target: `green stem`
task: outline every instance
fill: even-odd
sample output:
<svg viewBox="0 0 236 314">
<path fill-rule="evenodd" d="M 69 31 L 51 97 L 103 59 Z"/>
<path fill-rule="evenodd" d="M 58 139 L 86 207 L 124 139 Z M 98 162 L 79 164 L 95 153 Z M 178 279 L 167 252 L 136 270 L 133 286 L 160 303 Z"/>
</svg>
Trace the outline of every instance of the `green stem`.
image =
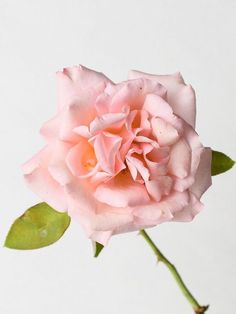
<svg viewBox="0 0 236 314">
<path fill-rule="evenodd" d="M 173 276 L 176 282 L 183 294 L 191 305 L 193 309 L 196 314 L 204 314 L 207 310 L 209 306 L 201 306 L 194 297 L 186 286 L 176 268 L 162 253 L 157 247 L 145 230 L 140 230 L 140 233 L 149 245 L 157 257 L 158 261 L 163 262 L 169 270 Z"/>
</svg>

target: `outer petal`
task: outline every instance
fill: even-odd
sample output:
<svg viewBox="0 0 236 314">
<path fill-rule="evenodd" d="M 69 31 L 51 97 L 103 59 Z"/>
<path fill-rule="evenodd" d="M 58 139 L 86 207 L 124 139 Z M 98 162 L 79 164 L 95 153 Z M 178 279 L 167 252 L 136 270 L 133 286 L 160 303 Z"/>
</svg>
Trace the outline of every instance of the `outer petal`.
<svg viewBox="0 0 236 314">
<path fill-rule="evenodd" d="M 94 231 L 90 234 L 89 235 L 90 239 L 99 243 L 105 246 L 105 244 L 106 246 L 109 240 L 112 235 L 112 231 Z"/>
<path fill-rule="evenodd" d="M 58 95 L 59 109 L 61 109 L 65 106 L 75 103 L 79 100 L 79 102 L 83 101 L 85 105 L 90 105 L 103 90 L 108 82 L 112 84 L 112 82 L 104 75 L 102 73 L 91 70 L 83 66 L 79 65 L 74 67 L 66 68 L 62 71 L 57 72 L 58 84 Z"/>
<path fill-rule="evenodd" d="M 168 165 L 169 173 L 176 176 L 180 178 L 184 178 L 188 175 L 190 171 L 191 159 L 191 153 L 190 149 L 188 145 L 184 139 L 180 139 L 172 148 L 170 154 L 170 159 Z"/>
<path fill-rule="evenodd" d="M 132 224 L 133 216 L 129 208 L 117 208 L 108 206 L 100 203 L 94 198 L 92 193 L 86 187 L 82 185 L 80 181 L 76 181 L 66 187 L 68 201 L 69 205 L 68 212 L 71 217 L 79 222 L 85 230 L 87 236 L 93 240 L 98 242 L 104 245 L 106 245 L 114 230 L 128 224 Z"/>
<path fill-rule="evenodd" d="M 44 123 L 40 131 L 44 138 L 49 142 L 52 140 L 58 139 L 72 143 L 76 143 L 80 139 L 80 135 L 73 131 L 75 128 L 81 125 L 86 125 L 95 118 L 95 111 L 93 107 L 88 105 L 82 100 L 78 98 L 77 102 L 71 103 L 67 106 L 63 107 L 59 113 L 52 119 Z"/>
<path fill-rule="evenodd" d="M 45 168 L 50 160 L 51 152 L 51 147 L 48 145 L 44 147 L 36 154 L 30 159 L 22 165 L 22 169 L 24 174 L 28 174 L 32 173 L 35 169 L 41 166 L 45 166 Z"/>
<path fill-rule="evenodd" d="M 101 73 L 99 73 L 81 66 L 75 66 L 70 68 L 66 68 L 62 71 L 57 72 L 58 81 L 59 103 L 59 114 L 52 120 L 45 124 L 41 131 L 44 136 L 51 136 L 56 134 L 61 139 L 66 141 L 75 142 L 78 140 L 78 135 L 72 131 L 74 128 L 80 125 L 85 125 L 92 121 L 95 118 L 96 114 L 94 106 L 96 99 L 104 90 L 107 83 L 114 84 Z M 52 130 L 59 120 L 59 129 L 58 131 L 58 125 L 53 134 Z"/>
<path fill-rule="evenodd" d="M 109 107 L 110 112 L 122 112 L 124 106 L 128 106 L 132 109 L 141 109 L 143 105 L 145 98 L 147 94 L 154 93 L 162 97 L 166 96 L 166 89 L 160 84 L 156 82 L 148 80 L 142 79 L 138 79 L 136 80 L 126 81 L 116 85 L 112 89 L 109 84 L 109 90 L 105 90 L 105 92 L 109 93 L 111 98 L 110 102 Z"/>
<path fill-rule="evenodd" d="M 183 119 L 192 126 L 195 127 L 196 111 L 196 101 L 194 89 L 189 85 L 185 85 L 184 81 L 180 73 L 176 73 L 171 75 L 157 75 L 149 74 L 138 71 L 130 71 L 129 75 L 129 79 L 146 78 L 156 81 L 163 85 L 167 90 L 167 97 L 168 103 L 170 103 L 173 109 L 175 114 L 179 115 Z"/>
<path fill-rule="evenodd" d="M 47 146 L 44 148 L 30 160 L 23 165 L 23 170 L 25 179 L 27 183 L 36 195 L 38 195 L 42 200 L 46 202 L 50 205 L 57 210 L 62 211 L 67 211 L 67 203 L 66 198 L 63 187 L 56 181 L 52 177 L 47 168 L 50 161 L 52 152 L 50 147 Z"/>
<path fill-rule="evenodd" d="M 200 198 L 205 191 L 210 187 L 212 182 L 211 177 L 211 168 L 212 152 L 210 148 L 205 148 L 202 153 L 200 158 L 200 162 L 195 176 L 195 181 L 190 190 L 194 193 L 194 195 Z"/>
<path fill-rule="evenodd" d="M 192 221 L 196 214 L 197 214 L 202 210 L 203 206 L 203 205 L 195 196 L 195 195 L 190 192 L 189 196 L 190 198 L 189 204 L 182 209 L 182 210 L 175 213 L 174 216 L 173 221 L 186 222 Z"/>
<path fill-rule="evenodd" d="M 152 202 L 144 206 L 137 206 L 134 210 L 134 216 L 136 217 L 137 221 L 141 221 L 145 225 L 149 225 L 151 226 L 159 224 L 163 222 L 172 220 L 173 216 L 170 211 L 170 209 L 167 203 L 165 202 L 161 202 L 157 203 Z"/>
<path fill-rule="evenodd" d="M 98 186 L 96 190 L 95 195 L 96 199 L 101 202 L 115 207 L 124 207 L 131 206 L 131 207 L 148 203 L 150 199 L 146 190 L 143 184 L 135 183 L 133 180 L 126 177 L 124 179 L 120 179 L 116 177 L 116 178 Z M 122 174 L 117 177 L 124 175 Z"/>
<path fill-rule="evenodd" d="M 63 187 L 58 184 L 51 176 L 47 170 L 48 169 L 42 168 L 37 168 L 30 174 L 25 175 L 25 179 L 28 184 L 34 193 L 38 195 L 40 198 L 46 202 L 55 209 L 59 211 L 66 211 L 67 209 L 67 204 L 65 195 Z"/>
<path fill-rule="evenodd" d="M 68 153 L 72 146 L 71 144 L 60 141 L 55 141 L 53 146 L 52 144 L 52 150 L 50 156 L 50 160 L 48 163 L 48 170 L 51 175 L 59 184 L 64 185 L 68 183 L 72 180 L 73 180 L 73 176 L 66 164 L 65 160 Z"/>
<path fill-rule="evenodd" d="M 183 191 L 187 189 L 194 183 L 195 179 L 195 175 L 200 161 L 200 157 L 203 149 L 203 145 L 200 142 L 198 134 L 194 131 L 192 127 L 185 123 L 184 128 L 184 132 L 183 136 L 188 144 L 191 150 L 191 161 L 190 172 L 188 176 L 183 179 L 184 178 L 176 178 L 174 189 L 178 191 Z"/>
<path fill-rule="evenodd" d="M 189 203 L 189 194 L 186 192 L 181 193 L 175 192 L 177 193 L 172 193 L 172 194 L 161 201 L 159 202 L 151 203 L 145 206 L 139 206 L 134 209 L 134 215 L 138 217 L 144 224 L 155 225 L 162 223 L 162 222 L 171 221 L 176 213 L 177 212 L 179 212 L 185 208 Z"/>
</svg>

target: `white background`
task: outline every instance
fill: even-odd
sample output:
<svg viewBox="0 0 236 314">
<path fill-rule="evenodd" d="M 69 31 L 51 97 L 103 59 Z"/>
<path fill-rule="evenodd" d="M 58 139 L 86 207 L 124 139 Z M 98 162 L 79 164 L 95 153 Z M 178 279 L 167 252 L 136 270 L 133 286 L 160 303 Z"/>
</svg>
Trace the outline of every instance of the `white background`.
<svg viewBox="0 0 236 314">
<path fill-rule="evenodd" d="M 56 109 L 55 72 L 63 67 L 81 63 L 88 67 L 101 71 L 115 81 L 125 80 L 130 68 L 161 74 L 181 71 L 186 81 L 196 88 L 198 103 L 198 118 L 197 129 L 204 144 L 223 151 L 236 158 L 235 141 L 236 75 L 236 4 L 234 0 L 162 1 L 112 0 L 61 0 L 0 0 L 0 141 L 1 145 L 0 164 L 0 233 L 1 247 L 11 222 L 27 208 L 39 201 L 25 185 L 22 176 L 20 165 L 42 147 L 43 142 L 38 133 L 40 126 L 54 114 Z M 191 309 L 179 291 L 164 265 L 157 265 L 154 256 L 142 238 L 133 233 L 114 237 L 98 259 L 93 259 L 91 245 L 77 224 L 73 222 L 64 237 L 54 245 L 37 251 L 17 251 L 1 248 L 0 257 L 0 314 L 7 314 L 168 314 L 191 314 Z M 149 231 L 159 246 L 176 265 L 199 302 L 212 305 L 209 314 L 234 314 L 236 306 L 235 237 L 236 214 L 235 169 L 227 174 L 214 178 L 212 187 L 204 197 L 205 209 L 192 223 L 186 224 L 171 223 L 162 225 Z"/>
</svg>

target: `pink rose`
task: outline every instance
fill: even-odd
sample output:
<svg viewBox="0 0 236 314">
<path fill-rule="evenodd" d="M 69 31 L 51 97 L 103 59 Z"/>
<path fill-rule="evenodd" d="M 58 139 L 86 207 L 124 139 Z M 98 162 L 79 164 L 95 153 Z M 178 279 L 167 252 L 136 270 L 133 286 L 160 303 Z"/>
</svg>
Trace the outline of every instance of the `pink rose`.
<svg viewBox="0 0 236 314">
<path fill-rule="evenodd" d="M 115 84 L 102 74 L 80 66 L 65 69 L 57 74 L 59 86 L 59 102 L 57 115 L 42 126 L 41 133 L 46 141 L 46 146 L 36 155 L 24 165 L 25 178 L 33 191 L 44 201 L 59 211 L 67 211 L 70 216 L 79 221 L 90 238 L 105 245 L 112 235 L 154 226 L 166 221 L 190 221 L 202 209 L 201 196 L 211 184 L 211 149 L 203 147 L 195 130 L 195 93 L 191 86 L 185 84 L 180 74 L 157 76 L 131 70 L 128 81 Z"/>
</svg>

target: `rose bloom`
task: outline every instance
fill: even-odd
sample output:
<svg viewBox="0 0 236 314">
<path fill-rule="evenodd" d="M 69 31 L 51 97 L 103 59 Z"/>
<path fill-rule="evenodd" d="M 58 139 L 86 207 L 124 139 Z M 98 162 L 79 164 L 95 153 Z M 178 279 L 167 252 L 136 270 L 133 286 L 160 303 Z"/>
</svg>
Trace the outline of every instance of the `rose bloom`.
<svg viewBox="0 0 236 314">
<path fill-rule="evenodd" d="M 116 84 L 102 74 L 81 66 L 76 66 L 57 72 L 58 84 L 58 110 L 56 116 L 43 125 L 41 132 L 46 142 L 46 146 L 23 166 L 25 177 L 31 189 L 44 201 L 59 211 L 65 211 L 82 225 L 89 238 L 105 245 L 112 235 L 152 227 L 167 221 L 190 221 L 202 209 L 201 196 L 211 184 L 211 149 L 203 147 L 195 130 L 195 122 L 196 110 L 194 89 L 184 83 L 182 76 L 178 73 L 171 75 L 151 75 L 135 71 L 130 71 L 129 80 Z"/>
</svg>

